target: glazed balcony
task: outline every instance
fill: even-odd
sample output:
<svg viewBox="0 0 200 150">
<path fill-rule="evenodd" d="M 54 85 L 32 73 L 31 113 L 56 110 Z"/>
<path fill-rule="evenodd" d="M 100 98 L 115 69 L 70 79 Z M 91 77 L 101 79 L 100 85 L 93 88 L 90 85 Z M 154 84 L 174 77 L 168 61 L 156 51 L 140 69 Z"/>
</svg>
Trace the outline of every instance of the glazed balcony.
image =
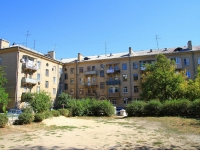
<svg viewBox="0 0 200 150">
<path fill-rule="evenodd" d="M 36 85 L 37 84 L 37 80 L 35 79 L 23 77 L 22 79 L 22 83 L 25 84 Z"/>
<path fill-rule="evenodd" d="M 37 71 L 38 70 L 36 65 L 29 63 L 23 63 L 22 66 L 23 70 L 28 71 Z"/>
<path fill-rule="evenodd" d="M 87 76 L 88 75 L 97 75 L 98 74 L 97 70 L 92 70 L 94 71 L 86 71 L 83 73 Z"/>
<path fill-rule="evenodd" d="M 108 80 L 110 81 L 106 81 L 106 85 L 119 85 L 120 84 L 120 80 Z"/>
<path fill-rule="evenodd" d="M 119 92 L 114 92 L 116 93 L 110 92 L 108 92 L 108 97 L 118 98 L 119 96 Z"/>
<path fill-rule="evenodd" d="M 106 72 L 108 74 L 120 73 L 120 69 L 107 69 Z"/>
</svg>

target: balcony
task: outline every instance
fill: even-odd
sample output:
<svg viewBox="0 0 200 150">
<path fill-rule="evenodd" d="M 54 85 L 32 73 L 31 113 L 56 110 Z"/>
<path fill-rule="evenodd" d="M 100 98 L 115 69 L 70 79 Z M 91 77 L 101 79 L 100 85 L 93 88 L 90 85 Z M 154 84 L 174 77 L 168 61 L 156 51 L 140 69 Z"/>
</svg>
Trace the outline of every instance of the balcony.
<svg viewBox="0 0 200 150">
<path fill-rule="evenodd" d="M 142 71 L 146 70 L 146 67 L 142 66 L 143 67 L 140 67 L 141 72 Z"/>
<path fill-rule="evenodd" d="M 108 97 L 113 97 L 114 99 L 114 97 L 118 98 L 119 96 L 119 92 L 111 93 L 113 92 L 108 92 Z"/>
<path fill-rule="evenodd" d="M 92 98 L 96 98 L 97 97 L 97 93 L 86 93 L 86 97 Z"/>
<path fill-rule="evenodd" d="M 27 78 L 23 77 L 22 80 L 23 85 L 24 84 L 28 84 L 33 85 L 37 84 L 37 80 L 35 79 Z"/>
<path fill-rule="evenodd" d="M 119 85 L 120 84 L 120 80 L 114 80 L 110 81 L 106 81 L 106 85 Z"/>
<path fill-rule="evenodd" d="M 95 71 L 85 71 L 84 74 L 87 75 L 97 75 L 98 74 L 97 70 L 93 70 Z"/>
<path fill-rule="evenodd" d="M 32 64 L 33 63 L 23 63 L 22 66 L 23 69 L 27 71 L 29 70 L 30 71 L 37 71 L 37 66 Z"/>
<path fill-rule="evenodd" d="M 108 74 L 120 73 L 120 70 L 118 69 L 107 69 L 106 72 Z"/>
<path fill-rule="evenodd" d="M 85 82 L 84 85 L 86 87 L 97 86 L 97 82 L 96 81 L 94 82 Z"/>
</svg>

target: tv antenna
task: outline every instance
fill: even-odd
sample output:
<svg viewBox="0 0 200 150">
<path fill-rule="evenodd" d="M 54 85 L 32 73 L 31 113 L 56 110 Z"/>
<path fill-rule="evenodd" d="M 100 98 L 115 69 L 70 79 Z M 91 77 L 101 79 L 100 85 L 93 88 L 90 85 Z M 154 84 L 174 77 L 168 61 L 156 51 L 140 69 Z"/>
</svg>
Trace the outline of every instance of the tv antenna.
<svg viewBox="0 0 200 150">
<path fill-rule="evenodd" d="M 29 34 L 29 30 L 28 29 L 26 36 L 26 46 L 27 48 L 27 44 L 28 36 L 32 34 Z"/>
<path fill-rule="evenodd" d="M 162 39 L 157 37 L 159 36 L 157 34 L 156 36 L 157 48 L 159 51 L 158 43 L 158 39 Z"/>
</svg>

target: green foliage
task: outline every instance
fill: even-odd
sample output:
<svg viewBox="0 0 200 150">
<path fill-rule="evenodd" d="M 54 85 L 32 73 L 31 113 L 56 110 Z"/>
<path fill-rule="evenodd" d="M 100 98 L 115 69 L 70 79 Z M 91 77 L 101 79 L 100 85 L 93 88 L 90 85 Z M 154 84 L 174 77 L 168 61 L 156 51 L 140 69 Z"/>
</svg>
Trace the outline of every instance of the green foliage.
<svg viewBox="0 0 200 150">
<path fill-rule="evenodd" d="M 56 117 L 60 116 L 60 112 L 57 110 L 52 110 L 51 112 L 54 117 Z"/>
<path fill-rule="evenodd" d="M 0 114 L 0 128 L 4 128 L 8 122 L 8 116 L 7 118 L 6 114 Z"/>
<path fill-rule="evenodd" d="M 24 93 L 21 98 L 21 101 L 24 102 L 33 103 L 34 99 L 34 93 L 28 92 L 26 93 Z"/>
<path fill-rule="evenodd" d="M 43 112 L 44 116 L 44 119 L 46 119 L 54 116 L 52 115 L 51 111 L 47 110 L 49 111 L 45 111 Z"/>
<path fill-rule="evenodd" d="M 63 103 L 64 105 L 64 107 L 68 107 L 69 101 L 71 100 L 71 96 L 64 92 L 62 92 L 58 97 L 56 100 L 56 102 L 59 108 L 63 108 Z"/>
<path fill-rule="evenodd" d="M 127 105 L 126 110 L 126 111 L 128 114 L 128 116 L 143 116 L 145 113 L 145 108 L 147 104 L 146 102 L 142 101 L 133 101 L 132 103 Z"/>
<path fill-rule="evenodd" d="M 77 100 L 73 99 L 75 100 L 70 100 L 68 105 L 71 112 L 71 115 L 74 116 L 83 116 L 84 114 L 85 108 L 83 102 L 81 100 Z"/>
<path fill-rule="evenodd" d="M 158 100 L 151 100 L 146 104 L 145 108 L 145 112 L 147 116 L 155 116 L 159 115 L 162 105 L 160 101 Z"/>
<path fill-rule="evenodd" d="M 26 113 L 33 113 L 33 109 L 30 107 L 28 107 L 24 109 L 23 112 Z"/>
<path fill-rule="evenodd" d="M 58 110 L 62 116 L 68 117 L 69 115 L 69 110 L 67 109 L 58 109 Z"/>
<path fill-rule="evenodd" d="M 182 94 L 179 93 L 182 91 L 183 86 L 181 85 L 185 83 L 185 80 L 186 77 L 184 72 L 175 73 L 175 63 L 162 54 L 160 54 L 156 56 L 156 60 L 155 64 L 149 64 L 145 66 L 146 68 L 143 75 L 142 74 L 141 89 L 142 89 L 141 98 L 145 100 L 156 99 L 163 101 L 163 100 L 172 99 L 182 98 Z"/>
<path fill-rule="evenodd" d="M 44 120 L 45 118 L 45 117 L 44 113 L 36 113 L 34 117 L 34 121 L 36 122 L 40 122 Z"/>
<path fill-rule="evenodd" d="M 34 119 L 34 115 L 31 113 L 23 113 L 18 116 L 19 122 L 21 124 L 31 124 L 31 121 L 32 123 Z"/>
<path fill-rule="evenodd" d="M 200 115 L 200 99 L 195 99 L 197 100 L 194 100 L 191 104 L 189 108 L 189 111 L 190 115 Z"/>
</svg>

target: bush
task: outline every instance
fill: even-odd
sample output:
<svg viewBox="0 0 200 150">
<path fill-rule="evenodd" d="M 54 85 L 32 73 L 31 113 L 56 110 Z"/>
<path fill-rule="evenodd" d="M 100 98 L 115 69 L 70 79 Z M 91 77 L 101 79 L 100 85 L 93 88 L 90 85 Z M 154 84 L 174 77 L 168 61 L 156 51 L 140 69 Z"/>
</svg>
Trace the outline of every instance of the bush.
<svg viewBox="0 0 200 150">
<path fill-rule="evenodd" d="M 82 101 L 80 100 L 70 100 L 68 104 L 70 104 L 67 106 L 69 106 L 71 113 L 72 116 L 83 116 L 86 108 L 84 107 L 83 103 L 84 103 L 82 99 Z"/>
<path fill-rule="evenodd" d="M 145 114 L 148 116 L 155 116 L 159 115 L 161 108 L 162 105 L 160 101 L 158 100 L 151 100 L 146 104 L 145 109 Z"/>
<path fill-rule="evenodd" d="M 36 122 L 40 122 L 44 120 L 45 118 L 45 117 L 44 113 L 36 113 L 34 117 L 34 121 Z"/>
<path fill-rule="evenodd" d="M 69 115 L 69 110 L 65 109 L 58 109 L 58 110 L 62 116 L 68 117 Z"/>
<path fill-rule="evenodd" d="M 57 110 L 52 110 L 51 112 L 54 117 L 56 117 L 60 116 L 60 112 Z"/>
<path fill-rule="evenodd" d="M 45 111 L 43 112 L 44 116 L 44 119 L 46 119 L 54 116 L 53 115 L 51 112 L 52 111 Z"/>
<path fill-rule="evenodd" d="M 34 115 L 31 113 L 23 113 L 18 116 L 19 122 L 19 124 L 31 124 L 29 123 L 33 122 L 34 118 Z"/>
<path fill-rule="evenodd" d="M 200 99 L 195 99 L 197 100 L 194 100 L 191 104 L 189 108 L 189 114 L 192 115 L 200 115 Z"/>
<path fill-rule="evenodd" d="M 128 116 L 143 116 L 145 113 L 145 107 L 147 103 L 143 101 L 133 101 L 132 103 L 127 105 L 126 110 L 126 111 L 128 114 Z"/>
<path fill-rule="evenodd" d="M 4 114 L 0 114 L 0 128 L 4 128 L 8 122 L 8 117 Z"/>
</svg>

